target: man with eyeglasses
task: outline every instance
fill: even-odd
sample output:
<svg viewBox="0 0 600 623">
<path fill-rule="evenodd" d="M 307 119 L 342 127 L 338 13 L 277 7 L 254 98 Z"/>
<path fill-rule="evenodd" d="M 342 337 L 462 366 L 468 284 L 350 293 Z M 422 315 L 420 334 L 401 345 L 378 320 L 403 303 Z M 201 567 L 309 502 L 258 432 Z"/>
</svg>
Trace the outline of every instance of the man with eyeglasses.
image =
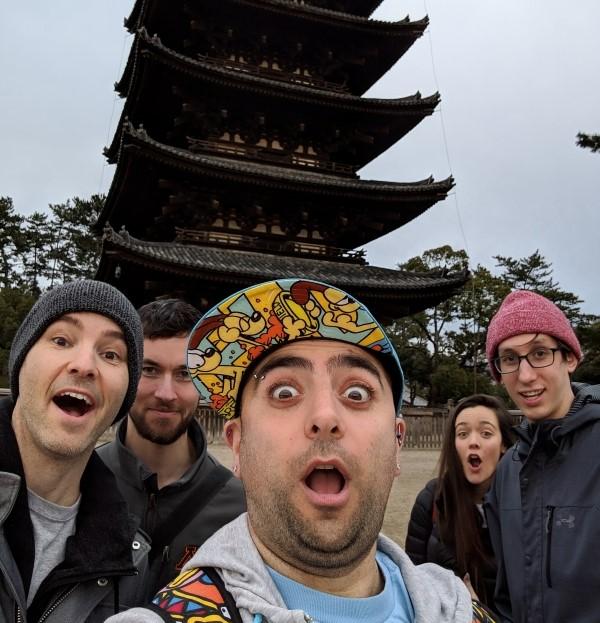
<svg viewBox="0 0 600 623">
<path fill-rule="evenodd" d="M 529 291 L 514 291 L 506 297 L 488 328 L 486 352 L 493 377 L 504 385 L 513 402 L 525 416 L 517 430 L 519 441 L 505 456 L 498 467 L 494 484 L 485 503 L 486 515 L 498 566 L 496 590 L 496 609 L 503 621 L 537 623 L 598 621 L 598 594 L 600 583 L 600 386 L 571 383 L 570 378 L 582 357 L 581 345 L 564 313 L 548 299 Z"/>
</svg>

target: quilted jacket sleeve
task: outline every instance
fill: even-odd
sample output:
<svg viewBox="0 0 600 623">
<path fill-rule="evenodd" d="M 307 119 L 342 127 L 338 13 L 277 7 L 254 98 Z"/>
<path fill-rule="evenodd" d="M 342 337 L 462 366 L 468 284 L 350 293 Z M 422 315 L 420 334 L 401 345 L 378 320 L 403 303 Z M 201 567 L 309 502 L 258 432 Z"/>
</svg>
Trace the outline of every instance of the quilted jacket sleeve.
<svg viewBox="0 0 600 623">
<path fill-rule="evenodd" d="M 427 562 L 427 555 L 428 543 L 433 527 L 433 512 L 434 496 L 437 483 L 436 479 L 430 481 L 422 491 L 418 495 L 412 509 L 408 527 L 405 548 L 406 552 L 414 564 L 421 564 Z"/>
</svg>

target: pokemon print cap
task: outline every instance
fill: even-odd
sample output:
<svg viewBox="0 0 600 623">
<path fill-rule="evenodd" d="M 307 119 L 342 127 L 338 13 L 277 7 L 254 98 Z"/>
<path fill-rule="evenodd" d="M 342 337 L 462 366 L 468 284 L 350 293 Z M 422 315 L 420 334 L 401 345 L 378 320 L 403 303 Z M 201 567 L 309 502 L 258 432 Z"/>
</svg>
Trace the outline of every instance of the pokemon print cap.
<svg viewBox="0 0 600 623">
<path fill-rule="evenodd" d="M 192 331 L 188 343 L 187 366 L 193 382 L 200 395 L 200 404 L 211 407 L 227 420 L 237 417 L 236 400 L 246 372 L 262 357 L 275 348 L 298 339 L 326 339 L 340 341 L 364 348 L 378 358 L 390 376 L 396 412 L 399 416 L 402 402 L 403 374 L 396 351 L 383 329 L 365 306 L 342 290 L 320 282 L 298 279 L 281 279 L 252 286 L 233 294 L 204 314 Z"/>
</svg>

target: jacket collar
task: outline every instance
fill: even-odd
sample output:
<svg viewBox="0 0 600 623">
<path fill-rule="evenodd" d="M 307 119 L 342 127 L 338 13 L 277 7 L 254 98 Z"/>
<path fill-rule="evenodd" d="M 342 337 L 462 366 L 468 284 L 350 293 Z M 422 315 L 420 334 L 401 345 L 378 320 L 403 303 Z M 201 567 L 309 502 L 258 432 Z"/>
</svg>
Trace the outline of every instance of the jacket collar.
<svg viewBox="0 0 600 623">
<path fill-rule="evenodd" d="M 76 533 L 68 539 L 64 561 L 53 570 L 39 588 L 34 604 L 47 592 L 72 581 L 95 577 L 134 574 L 135 570 L 132 559 L 131 547 L 134 537 L 137 523 L 128 513 L 126 503 L 119 493 L 115 477 L 94 451 L 84 471 L 81 481 L 81 501 L 76 523 Z M 33 562 L 33 532 L 28 508 L 26 485 L 19 450 L 11 423 L 13 404 L 9 398 L 0 401 L 0 470 L 20 477 L 20 485 L 16 501 L 5 523 L 6 536 L 26 586 L 28 586 Z"/>
<path fill-rule="evenodd" d="M 125 444 L 126 433 L 130 418 L 126 417 L 118 426 L 114 442 L 117 452 L 117 459 L 122 468 L 121 472 L 129 484 L 139 489 L 139 482 L 143 483 L 145 490 L 152 493 L 158 492 L 157 475 L 148 469 Z M 206 438 L 202 429 L 196 420 L 192 418 L 187 433 L 193 444 L 197 458 L 193 464 L 177 482 L 169 485 L 165 488 L 181 486 L 194 478 L 205 461 L 208 454 Z"/>
</svg>

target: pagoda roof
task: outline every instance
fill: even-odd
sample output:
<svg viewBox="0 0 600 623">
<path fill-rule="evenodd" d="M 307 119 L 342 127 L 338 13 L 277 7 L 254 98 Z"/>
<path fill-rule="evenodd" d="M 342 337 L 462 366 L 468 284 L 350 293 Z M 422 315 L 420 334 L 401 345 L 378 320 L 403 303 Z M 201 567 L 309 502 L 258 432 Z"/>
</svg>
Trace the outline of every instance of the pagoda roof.
<svg viewBox="0 0 600 623">
<path fill-rule="evenodd" d="M 176 0 L 136 0 L 130 14 L 125 20 L 125 27 L 131 32 L 135 32 L 141 25 L 153 23 L 153 14 L 157 13 L 162 9 L 167 7 L 172 11 Z M 336 9 L 325 7 L 319 7 L 312 4 L 308 5 L 309 8 L 316 9 L 330 13 L 346 13 L 363 17 L 369 17 L 382 2 L 384 0 L 322 0 L 324 4 L 340 7 Z M 300 8 L 296 2 L 284 2 L 290 10 L 296 10 Z M 183 7 L 183 0 L 181 4 Z"/>
<path fill-rule="evenodd" d="M 151 71 L 147 64 L 148 60 L 159 63 L 168 70 L 168 79 L 173 80 L 171 70 L 176 70 L 187 82 L 191 76 L 196 79 L 195 87 L 202 93 L 201 84 L 215 84 L 226 90 L 242 91 L 272 101 L 271 110 L 289 110 L 289 104 L 312 108 L 312 114 L 335 114 L 367 134 L 371 131 L 376 135 L 372 143 L 362 143 L 349 163 L 359 168 L 365 165 L 396 142 L 413 128 L 426 116 L 432 114 L 440 99 L 438 92 L 425 98 L 418 92 L 413 95 L 394 99 L 364 98 L 341 92 L 325 90 L 294 83 L 289 83 L 217 65 L 205 59 L 193 59 L 164 46 L 157 37 L 151 37 L 143 30 L 138 34 L 122 79 L 118 86 L 119 90 L 128 95 L 121 117 L 121 123 L 107 152 L 110 161 L 114 162 L 124 120 L 144 121 L 138 108 L 152 106 L 152 102 L 145 91 L 144 86 L 151 89 L 150 80 L 157 79 L 156 72 Z"/>
<path fill-rule="evenodd" d="M 316 33 L 316 28 L 321 30 L 313 36 L 319 37 L 340 54 L 351 50 L 366 53 L 366 62 L 345 67 L 348 71 L 348 89 L 355 94 L 362 94 L 393 66 L 396 62 L 424 32 L 429 22 L 428 16 L 412 22 L 408 16 L 396 21 L 373 20 L 363 17 L 284 0 L 222 0 L 223 3 L 236 5 L 230 9 L 231 19 L 235 17 L 233 10 L 266 13 L 273 28 L 283 32 L 291 31 Z M 136 34 L 141 28 L 157 35 L 170 47 L 182 52 L 180 39 L 191 37 L 190 33 L 181 34 L 176 38 L 173 31 L 184 28 L 183 24 L 166 26 L 166 20 L 173 20 L 173 15 L 165 13 L 167 8 L 152 10 L 147 18 L 137 21 Z M 248 16 L 242 20 L 250 24 L 254 21 Z M 189 5 L 192 12 L 197 5 Z"/>
<path fill-rule="evenodd" d="M 101 260 L 96 278 L 114 281 L 114 266 L 119 263 L 127 263 L 143 267 L 145 275 L 149 271 L 196 280 L 215 283 L 231 292 L 249 285 L 270 279 L 300 277 L 329 283 L 349 291 L 365 302 L 379 318 L 390 319 L 411 313 L 416 313 L 445 299 L 459 291 L 468 278 L 468 271 L 445 274 L 441 272 L 415 273 L 394 269 L 299 257 L 288 257 L 250 251 L 210 247 L 192 244 L 142 241 L 131 236 L 125 231 L 118 233 L 107 226 L 104 235 Z"/>
<path fill-rule="evenodd" d="M 253 189 L 268 189 L 270 193 L 279 192 L 292 193 L 323 205 L 323 209 L 335 210 L 336 203 L 355 204 L 375 212 L 385 211 L 385 227 L 375 235 L 371 230 L 360 231 L 361 238 L 354 241 L 355 246 L 368 242 L 410 221 L 446 196 L 455 183 L 452 177 L 436 182 L 432 177 L 415 182 L 395 182 L 360 179 L 296 168 L 289 168 L 194 152 L 164 144 L 152 139 L 143 129 L 136 129 L 126 123 L 117 169 L 96 228 L 100 229 L 108 222 L 118 222 L 130 227 L 137 217 L 123 210 L 139 205 L 141 219 L 148 216 L 148 206 L 141 192 L 151 193 L 147 162 L 160 164 L 161 178 L 180 175 L 200 182 L 206 180 L 250 193 Z M 128 180 L 128 176 L 136 176 L 143 181 L 142 188 Z"/>
<path fill-rule="evenodd" d="M 180 53 L 164 45 L 158 36 L 150 36 L 145 29 L 141 29 L 136 36 L 136 44 L 133 48 L 122 78 L 116 86 L 117 90 L 122 96 L 131 94 L 131 88 L 138 62 L 138 56 L 147 56 L 176 70 L 205 81 L 217 82 L 246 91 L 254 91 L 261 94 L 295 100 L 315 105 L 332 107 L 355 111 L 365 114 L 381 114 L 394 115 L 403 114 L 408 110 L 414 113 L 431 114 L 441 99 L 438 92 L 423 98 L 419 91 L 412 95 L 399 98 L 371 98 L 361 97 L 341 91 L 328 90 L 274 79 L 251 73 L 246 73 L 217 64 L 206 58 L 195 59 Z"/>
</svg>

